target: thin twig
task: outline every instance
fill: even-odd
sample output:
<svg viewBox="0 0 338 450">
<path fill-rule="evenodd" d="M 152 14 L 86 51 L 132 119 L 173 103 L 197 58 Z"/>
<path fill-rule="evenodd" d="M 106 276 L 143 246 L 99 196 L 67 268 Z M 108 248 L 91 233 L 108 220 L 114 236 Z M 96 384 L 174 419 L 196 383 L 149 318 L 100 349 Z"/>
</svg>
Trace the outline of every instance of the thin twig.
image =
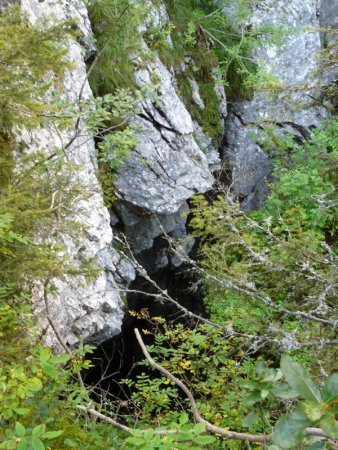
<svg viewBox="0 0 338 450">
<path fill-rule="evenodd" d="M 212 424 L 203 418 L 197 406 L 196 401 L 192 393 L 184 383 L 170 372 L 152 359 L 144 343 L 139 331 L 136 327 L 134 331 L 138 342 L 144 355 L 149 363 L 151 367 L 158 370 L 161 374 L 168 378 L 181 388 L 188 398 L 191 405 L 195 422 L 205 424 L 206 429 L 209 433 L 216 434 L 232 439 L 254 442 L 266 442 L 271 440 L 273 435 L 272 434 L 266 435 L 256 435 L 236 432 L 219 427 Z M 320 428 L 307 428 L 304 433 L 309 436 L 317 436 L 327 438 L 326 434 Z"/>
</svg>

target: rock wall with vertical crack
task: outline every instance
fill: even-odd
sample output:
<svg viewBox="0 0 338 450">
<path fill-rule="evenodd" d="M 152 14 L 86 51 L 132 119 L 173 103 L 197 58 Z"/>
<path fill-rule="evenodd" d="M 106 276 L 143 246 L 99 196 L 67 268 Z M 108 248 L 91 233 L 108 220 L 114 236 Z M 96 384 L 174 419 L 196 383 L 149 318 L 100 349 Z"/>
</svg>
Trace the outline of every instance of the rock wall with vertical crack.
<svg viewBox="0 0 338 450">
<path fill-rule="evenodd" d="M 102 268 L 100 275 L 93 281 L 88 282 L 82 277 L 67 276 L 62 280 L 52 280 L 57 290 L 54 295 L 48 295 L 52 321 L 66 342 L 71 345 L 75 345 L 80 341 L 99 343 L 119 333 L 123 315 L 122 303 L 119 296 L 115 279 L 118 279 L 118 269 L 119 257 L 112 247 L 113 238 L 109 214 L 103 203 L 102 193 L 96 175 L 97 165 L 93 138 L 87 134 L 85 125 L 82 120 L 76 133 L 73 126 L 66 131 L 52 127 L 38 129 L 33 132 L 25 131 L 20 138 L 24 143 L 28 152 L 39 150 L 52 154 L 56 148 L 66 148 L 67 160 L 79 167 L 79 171 L 74 175 L 91 193 L 88 199 L 80 199 L 70 212 L 71 218 L 85 225 L 86 229 L 84 238 L 80 244 L 69 238 L 64 238 L 65 251 L 70 257 L 73 264 L 78 265 L 84 255 L 97 258 L 98 265 Z M 42 2 L 35 0 L 21 0 L 21 9 L 32 23 L 42 19 L 50 22 L 75 19 L 84 36 L 90 34 L 90 26 L 86 9 L 82 0 L 73 0 L 69 2 L 65 0 L 46 0 Z M 62 81 L 64 89 L 63 97 L 71 102 L 77 103 L 82 88 L 82 100 L 89 100 L 91 93 L 86 76 L 86 68 L 84 60 L 85 49 L 76 40 L 68 40 L 67 57 L 72 64 Z M 47 321 L 45 305 L 41 286 L 37 286 L 33 293 L 34 309 L 46 344 L 62 350 L 54 332 Z M 72 141 L 71 145 L 66 145 Z"/>
<path fill-rule="evenodd" d="M 265 90 L 254 92 L 252 100 L 234 102 L 226 122 L 225 141 L 223 156 L 230 167 L 232 173 L 233 189 L 240 198 L 244 209 L 257 208 L 267 195 L 267 181 L 272 169 L 268 156 L 258 144 L 253 136 L 268 125 L 275 123 L 281 133 L 290 132 L 300 139 L 309 138 L 312 127 L 316 127 L 329 115 L 327 109 L 318 102 L 323 82 L 323 74 L 319 75 L 316 71 L 320 64 L 318 56 L 323 47 L 320 27 L 335 24 L 338 14 L 337 2 L 329 0 L 266 0 L 255 3 L 249 26 L 272 25 L 284 28 L 283 45 L 264 44 L 258 48 L 253 56 L 259 66 L 278 79 L 282 89 L 272 96 Z M 231 14 L 231 10 L 225 10 L 224 14 Z"/>
<path fill-rule="evenodd" d="M 204 193 L 212 188 L 214 181 L 213 172 L 221 167 L 218 150 L 199 125 L 193 120 L 178 92 L 174 69 L 166 67 L 154 53 L 151 61 L 135 69 L 135 79 L 140 88 L 156 80 L 158 100 L 142 102 L 141 111 L 132 121 L 141 129 L 137 134 L 138 144 L 128 160 L 118 171 L 116 185 L 119 200 L 115 204 L 116 221 L 120 222 L 135 252 L 139 253 L 152 247 L 155 238 L 167 232 L 175 237 L 185 236 L 185 226 L 188 209 L 187 201 L 195 194 Z M 165 27 L 169 21 L 165 6 L 160 2 L 156 7 L 150 7 L 151 13 L 140 31 L 144 31 L 151 25 Z M 219 121 L 223 124 L 226 113 L 226 101 L 223 88 L 219 88 L 217 93 L 220 99 Z M 198 84 L 194 79 L 190 79 L 194 100 L 199 107 L 204 107 L 198 91 Z M 158 258 L 159 269 L 168 263 L 167 257 Z M 152 53 L 144 42 L 145 53 Z M 192 246 L 191 238 L 186 249 Z M 184 72 L 184 64 L 182 60 L 182 69 Z"/>
</svg>

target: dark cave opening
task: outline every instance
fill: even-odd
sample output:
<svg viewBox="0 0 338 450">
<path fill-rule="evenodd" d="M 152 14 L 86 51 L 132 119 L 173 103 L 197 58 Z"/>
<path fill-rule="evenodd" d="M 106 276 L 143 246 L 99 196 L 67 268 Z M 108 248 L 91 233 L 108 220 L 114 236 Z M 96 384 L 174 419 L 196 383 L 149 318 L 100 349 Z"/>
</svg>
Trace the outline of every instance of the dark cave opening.
<svg viewBox="0 0 338 450">
<path fill-rule="evenodd" d="M 139 317 L 142 310 L 148 312 L 150 317 L 162 317 L 170 324 L 183 323 L 188 326 L 192 325 L 191 320 L 186 317 L 178 307 L 168 301 L 160 301 L 151 294 L 158 294 L 158 290 L 151 283 L 138 275 L 129 287 L 129 291 L 126 296 L 128 310 L 125 316 L 121 333 L 98 346 L 88 358 L 92 361 L 93 367 L 83 372 L 84 383 L 93 388 L 94 397 L 107 397 L 111 403 L 127 402 L 130 397 L 130 391 L 121 381 L 127 378 L 134 380 L 141 372 L 145 372 L 145 368 L 136 364 L 145 358 L 135 337 L 134 328 L 145 329 L 151 332 L 143 336 L 146 345 L 150 345 L 154 342 L 153 325 L 148 319 Z M 203 299 L 205 294 L 197 275 L 188 264 L 183 264 L 179 267 L 167 266 L 152 273 L 151 277 L 160 288 L 167 291 L 170 296 L 189 311 L 202 316 L 206 316 Z M 149 249 L 139 256 L 140 262 L 151 261 L 153 249 Z M 159 247 L 161 239 L 157 238 L 156 246 Z M 128 311 L 136 311 L 137 315 L 132 314 Z M 164 238 L 161 245 L 165 245 Z"/>
</svg>

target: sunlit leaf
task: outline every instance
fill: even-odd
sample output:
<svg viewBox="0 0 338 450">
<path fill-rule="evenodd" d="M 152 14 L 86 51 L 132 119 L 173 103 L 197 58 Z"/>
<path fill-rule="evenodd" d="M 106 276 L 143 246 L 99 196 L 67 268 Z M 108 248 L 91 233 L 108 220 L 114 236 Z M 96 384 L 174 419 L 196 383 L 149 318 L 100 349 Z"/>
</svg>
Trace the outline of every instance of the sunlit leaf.
<svg viewBox="0 0 338 450">
<path fill-rule="evenodd" d="M 281 398 L 290 399 L 298 397 L 299 394 L 292 388 L 287 384 L 285 383 L 281 383 L 273 388 L 271 391 L 272 395 L 276 396 Z"/>
<path fill-rule="evenodd" d="M 338 398 L 338 373 L 335 373 L 329 377 L 325 383 L 323 390 L 322 388 L 322 393 L 324 401 L 330 404 L 337 400 Z"/>
<path fill-rule="evenodd" d="M 287 381 L 292 388 L 298 392 L 300 396 L 307 400 L 308 400 L 320 403 L 321 401 L 321 395 L 319 390 L 308 374 L 299 364 L 295 362 L 287 355 L 283 355 L 281 359 L 281 369 L 284 376 Z"/>
<path fill-rule="evenodd" d="M 64 430 L 58 430 L 56 431 L 49 431 L 42 434 L 41 437 L 45 439 L 54 439 L 60 436 L 64 433 Z"/>
<path fill-rule="evenodd" d="M 16 435 L 20 437 L 21 437 L 25 436 L 26 432 L 26 430 L 24 426 L 19 422 L 16 422 L 15 429 Z"/>
<path fill-rule="evenodd" d="M 44 424 L 40 424 L 36 426 L 35 426 L 32 431 L 32 436 L 38 437 L 42 435 L 45 431 L 46 429 L 46 425 Z"/>
<path fill-rule="evenodd" d="M 42 363 L 41 366 L 45 373 L 49 376 L 53 378 L 55 378 L 57 376 L 57 372 L 55 368 L 52 364 L 48 363 Z"/>
<path fill-rule="evenodd" d="M 35 437 L 33 437 L 31 442 L 33 450 L 45 450 L 45 447 L 43 443 L 39 438 Z"/>
<path fill-rule="evenodd" d="M 194 433 L 198 434 L 203 433 L 205 432 L 206 426 L 204 423 L 197 423 L 194 427 Z"/>
<path fill-rule="evenodd" d="M 301 442 L 305 436 L 305 428 L 312 423 L 302 414 L 298 412 L 293 412 L 295 413 L 284 415 L 278 420 L 275 425 L 273 443 L 277 445 L 283 449 L 291 449 L 295 448 Z"/>
<path fill-rule="evenodd" d="M 202 435 L 193 438 L 193 442 L 202 445 L 208 445 L 213 443 L 217 440 L 216 439 L 214 436 L 206 435 L 202 436 Z"/>
<path fill-rule="evenodd" d="M 326 434 L 330 437 L 334 439 L 338 439 L 338 423 L 333 414 L 327 413 L 322 419 L 320 422 L 320 426 Z"/>
<path fill-rule="evenodd" d="M 249 428 L 256 423 L 259 417 L 256 411 L 251 411 L 244 419 L 242 423 L 244 427 Z"/>
</svg>

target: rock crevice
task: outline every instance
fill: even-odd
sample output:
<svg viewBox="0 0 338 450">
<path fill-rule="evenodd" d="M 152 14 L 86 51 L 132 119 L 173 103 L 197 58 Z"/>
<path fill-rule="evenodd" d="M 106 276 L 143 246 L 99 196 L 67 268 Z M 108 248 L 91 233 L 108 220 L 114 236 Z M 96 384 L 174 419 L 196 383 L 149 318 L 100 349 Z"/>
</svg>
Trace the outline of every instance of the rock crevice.
<svg viewBox="0 0 338 450">
<path fill-rule="evenodd" d="M 269 178 L 273 168 L 270 159 L 256 137 L 268 124 L 275 123 L 281 133 L 292 132 L 296 139 L 303 140 L 310 136 L 312 127 L 318 126 L 329 114 L 323 106 L 314 102 L 319 96 L 317 80 L 312 75 L 317 67 L 316 55 L 323 47 L 325 39 L 319 29 L 320 25 L 337 27 L 338 0 L 266 0 L 255 4 L 249 26 L 270 25 L 282 26 L 290 30 L 285 35 L 283 48 L 264 42 L 253 56 L 258 65 L 262 65 L 280 80 L 284 89 L 271 98 L 263 91 L 255 90 L 252 100 L 234 100 L 228 113 L 225 95 L 221 88 L 217 86 L 220 102 L 219 115 L 220 121 L 225 121 L 225 133 L 220 154 L 200 125 L 194 121 L 178 92 L 174 70 L 166 67 L 156 55 L 135 69 L 135 80 L 140 88 L 156 80 L 158 101 L 146 100 L 140 106 L 140 112 L 131 120 L 138 142 L 135 149 L 117 172 L 115 183 L 118 200 L 109 214 L 103 203 L 102 195 L 96 175 L 96 165 L 94 139 L 77 137 L 67 150 L 72 161 L 81 166 L 80 178 L 96 192 L 89 199 L 83 201 L 72 213 L 88 225 L 86 238 L 79 249 L 73 242 L 67 242 L 67 250 L 75 261 L 83 252 L 88 256 L 97 256 L 102 272 L 94 282 L 87 284 L 76 279 L 56 280 L 57 295 L 51 299 L 52 318 L 69 344 L 75 345 L 82 341 L 99 343 L 120 332 L 124 312 L 116 283 L 132 283 L 136 275 L 130 264 L 113 249 L 112 227 L 125 233 L 134 252 L 145 267 L 155 276 L 176 269 L 181 263 L 172 258 L 162 237 L 166 233 L 175 238 L 186 236 L 186 221 L 189 213 L 188 200 L 197 193 L 205 193 L 212 189 L 214 181 L 213 172 L 221 167 L 221 160 L 232 179 L 232 188 L 241 201 L 243 209 L 248 210 L 259 207 L 267 196 Z M 75 18 L 84 36 L 91 33 L 87 12 L 82 0 L 69 1 L 65 0 L 21 0 L 21 6 L 33 22 L 41 17 Z M 68 56 L 73 66 L 64 79 L 65 97 L 75 103 L 81 91 L 85 101 L 92 96 L 86 78 L 85 60 L 94 49 L 84 49 L 78 41 L 69 43 Z M 51 153 L 59 143 L 60 135 L 65 143 L 71 138 L 70 132 L 41 129 L 24 137 L 27 147 L 32 151 L 40 148 Z M 41 292 L 38 288 L 35 293 L 36 313 L 47 344 L 59 347 L 46 319 Z M 169 22 L 165 9 L 162 3 L 143 27 Z M 188 80 L 191 87 L 193 100 L 200 109 L 206 108 L 199 94 L 198 84 L 189 71 Z M 332 83 L 337 76 L 331 68 L 323 81 Z M 193 238 L 187 240 L 187 253 L 194 246 Z M 79 136 L 88 134 L 82 122 Z M 233 15 L 233 8 L 226 8 L 223 13 Z M 180 75 L 184 74 L 184 61 Z"/>
</svg>

